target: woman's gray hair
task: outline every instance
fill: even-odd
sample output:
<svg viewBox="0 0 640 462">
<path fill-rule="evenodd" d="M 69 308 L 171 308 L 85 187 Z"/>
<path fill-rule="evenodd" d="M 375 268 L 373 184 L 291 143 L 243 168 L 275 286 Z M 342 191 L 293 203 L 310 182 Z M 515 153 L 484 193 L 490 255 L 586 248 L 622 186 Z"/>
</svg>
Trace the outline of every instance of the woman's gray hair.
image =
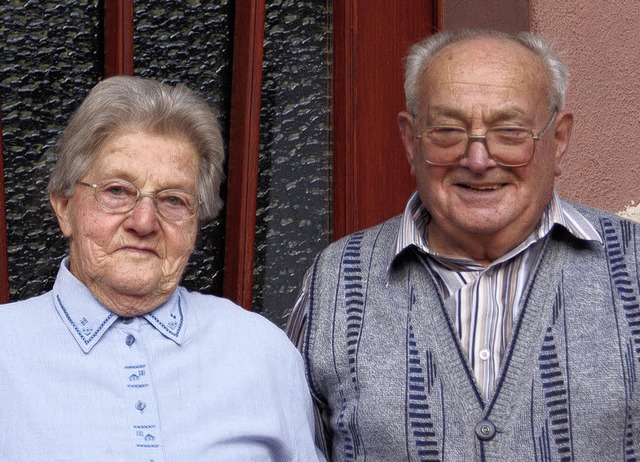
<svg viewBox="0 0 640 462">
<path fill-rule="evenodd" d="M 524 32 L 513 34 L 498 31 L 481 29 L 463 29 L 459 30 L 441 32 L 428 37 L 417 43 L 410 48 L 405 62 L 405 91 L 407 110 L 413 114 L 417 114 L 419 101 L 419 88 L 420 80 L 431 60 L 439 51 L 455 43 L 478 38 L 490 38 L 515 42 L 530 50 L 542 59 L 548 71 L 550 85 L 549 94 L 549 112 L 563 109 L 568 85 L 568 69 L 563 61 L 550 44 L 535 34 Z"/>
<path fill-rule="evenodd" d="M 199 155 L 199 169 L 197 181 L 197 195 L 201 203 L 198 215 L 200 221 L 216 217 L 222 207 L 220 188 L 223 178 L 224 144 L 219 123 L 215 112 L 204 98 L 181 84 L 174 86 L 138 77 L 118 76 L 103 80 L 92 89 L 71 118 L 56 149 L 57 162 L 51 173 L 47 192 L 70 197 L 73 193 L 77 183 L 87 171 L 103 146 L 113 136 L 137 131 L 183 138 L 192 143 Z"/>
</svg>

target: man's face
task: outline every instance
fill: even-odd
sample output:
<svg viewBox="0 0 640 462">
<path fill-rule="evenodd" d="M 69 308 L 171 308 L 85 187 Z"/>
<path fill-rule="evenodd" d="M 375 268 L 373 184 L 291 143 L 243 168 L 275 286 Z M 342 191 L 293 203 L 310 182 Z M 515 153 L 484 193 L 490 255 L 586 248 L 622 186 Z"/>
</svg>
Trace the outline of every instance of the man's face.
<svg viewBox="0 0 640 462">
<path fill-rule="evenodd" d="M 441 254 L 462 256 L 486 263 L 495 260 L 527 238 L 538 222 L 552 195 L 555 176 L 560 174 L 559 162 L 568 144 L 572 115 L 561 111 L 541 141 L 535 143 L 535 154 L 530 163 L 522 167 L 502 167 L 490 157 L 483 142 L 470 143 L 466 156 L 456 164 L 449 166 L 434 166 L 426 163 L 421 142 L 415 138 L 425 127 L 439 125 L 464 127 L 471 134 L 483 135 L 490 127 L 513 125 L 532 129 L 535 134 L 539 133 L 550 119 L 547 75 L 541 59 L 518 44 L 492 39 L 474 39 L 452 45 L 440 51 L 429 64 L 429 70 L 421 76 L 418 113 L 415 118 L 406 112 L 399 115 L 400 128 L 412 173 L 416 179 L 421 200 L 432 216 L 428 231 L 429 245 Z"/>
<path fill-rule="evenodd" d="M 90 289 L 97 298 L 117 314 L 129 316 L 144 314 L 165 301 L 178 284 L 194 245 L 197 225 L 197 217 L 180 222 L 170 222 L 158 215 L 150 198 L 144 196 L 133 210 L 126 213 L 115 213 L 102 209 L 97 203 L 90 187 L 78 186 L 71 198 L 51 197 L 63 234 L 69 239 L 71 272 Z M 95 183 L 110 179 L 122 179 L 130 182 L 144 193 L 170 189 L 181 189 L 195 195 L 198 167 L 198 154 L 191 144 L 178 139 L 138 132 L 121 134 L 106 142 L 81 181 Z"/>
</svg>

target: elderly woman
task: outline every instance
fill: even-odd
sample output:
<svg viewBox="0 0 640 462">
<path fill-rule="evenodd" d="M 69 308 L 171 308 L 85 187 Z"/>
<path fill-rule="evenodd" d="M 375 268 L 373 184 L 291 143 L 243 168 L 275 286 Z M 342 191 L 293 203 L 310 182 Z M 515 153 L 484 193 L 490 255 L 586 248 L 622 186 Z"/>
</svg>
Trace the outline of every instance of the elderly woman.
<svg viewBox="0 0 640 462">
<path fill-rule="evenodd" d="M 199 220 L 214 218 L 222 206 L 219 191 L 222 176 L 223 142 L 215 115 L 205 101 L 182 85 L 173 87 L 140 78 L 114 77 L 97 84 L 71 119 L 58 148 L 58 161 L 49 183 L 50 202 L 69 245 L 69 256 L 63 260 L 51 292 L 0 308 L 0 460 L 13 461 L 308 461 L 319 460 L 313 442 L 313 417 L 301 359 L 282 331 L 262 317 L 244 310 L 226 300 L 185 290 L 178 285 L 194 245 Z"/>
</svg>

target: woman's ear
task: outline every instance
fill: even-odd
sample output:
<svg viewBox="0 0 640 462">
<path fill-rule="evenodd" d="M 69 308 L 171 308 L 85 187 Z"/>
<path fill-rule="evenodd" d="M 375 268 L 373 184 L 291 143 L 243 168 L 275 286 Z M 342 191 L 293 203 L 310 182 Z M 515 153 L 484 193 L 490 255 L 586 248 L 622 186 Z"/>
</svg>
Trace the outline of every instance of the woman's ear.
<svg viewBox="0 0 640 462">
<path fill-rule="evenodd" d="M 69 204 L 70 198 L 64 195 L 57 193 L 50 193 L 49 197 L 51 205 L 55 213 L 61 230 L 64 236 L 69 239 L 72 233 L 71 221 L 69 215 Z"/>
</svg>

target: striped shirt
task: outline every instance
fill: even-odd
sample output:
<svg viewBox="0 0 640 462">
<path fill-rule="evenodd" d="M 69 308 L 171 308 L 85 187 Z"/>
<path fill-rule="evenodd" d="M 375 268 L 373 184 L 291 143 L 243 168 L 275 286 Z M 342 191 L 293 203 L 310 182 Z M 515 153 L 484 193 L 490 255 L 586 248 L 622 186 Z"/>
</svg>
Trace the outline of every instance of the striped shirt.
<svg viewBox="0 0 640 462">
<path fill-rule="evenodd" d="M 416 193 L 410 198 L 403 215 L 395 249 L 395 257 L 406 248 L 413 246 L 417 248 L 424 264 L 430 267 L 439 277 L 438 282 L 445 298 L 445 303 L 452 321 L 454 321 L 460 342 L 467 355 L 468 364 L 484 397 L 489 398 L 500 369 L 503 354 L 511 337 L 513 322 L 518 316 L 521 298 L 543 247 L 544 238 L 556 224 L 562 226 L 573 235 L 580 239 L 602 242 L 597 232 L 589 222 L 575 209 L 561 205 L 555 191 L 538 225 L 531 235 L 518 246 L 486 267 L 468 259 L 439 255 L 429 248 L 427 237 L 427 227 L 430 217 Z"/>
</svg>

